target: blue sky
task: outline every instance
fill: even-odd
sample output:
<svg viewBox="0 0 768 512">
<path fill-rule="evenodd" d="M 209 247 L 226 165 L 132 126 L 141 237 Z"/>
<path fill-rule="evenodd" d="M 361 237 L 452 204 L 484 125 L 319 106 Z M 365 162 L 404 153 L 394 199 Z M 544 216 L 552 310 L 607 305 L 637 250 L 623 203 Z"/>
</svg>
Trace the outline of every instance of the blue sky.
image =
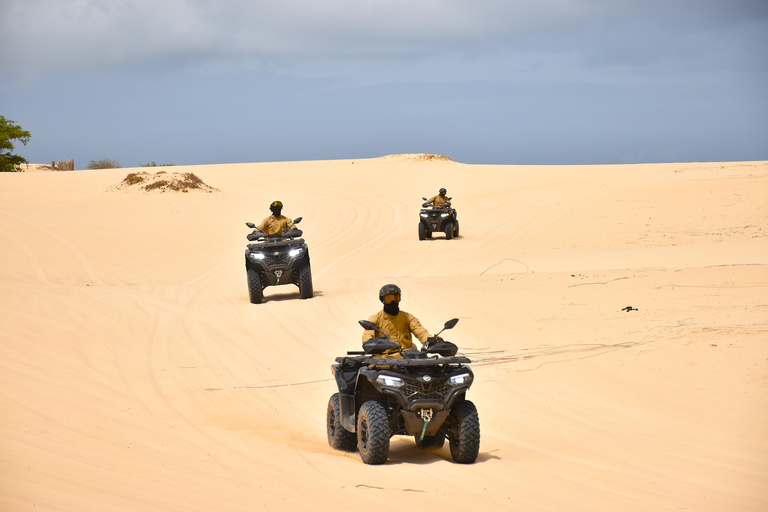
<svg viewBox="0 0 768 512">
<path fill-rule="evenodd" d="M 768 0 L 233 0 L 0 0 L 0 113 L 33 133 L 28 146 L 17 146 L 16 152 L 34 164 L 74 158 L 77 168 L 85 168 L 90 160 L 110 158 L 129 168 L 147 162 L 189 164 L 366 158 L 395 153 L 438 153 L 469 164 L 588 164 L 768 160 Z"/>
</svg>

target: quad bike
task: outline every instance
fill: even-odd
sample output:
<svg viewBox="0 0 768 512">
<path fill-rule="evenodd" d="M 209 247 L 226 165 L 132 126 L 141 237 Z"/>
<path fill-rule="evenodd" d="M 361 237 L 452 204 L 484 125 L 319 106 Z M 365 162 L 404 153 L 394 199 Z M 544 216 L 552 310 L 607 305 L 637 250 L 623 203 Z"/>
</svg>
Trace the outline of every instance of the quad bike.
<svg viewBox="0 0 768 512">
<path fill-rule="evenodd" d="M 309 251 L 306 242 L 301 238 L 302 232 L 297 227 L 284 232 L 280 235 L 269 235 L 257 230 L 247 235 L 249 241 L 263 241 L 259 243 L 248 244 L 245 254 L 245 263 L 246 267 L 250 302 L 254 304 L 261 304 L 264 298 L 263 291 L 268 286 L 292 284 L 298 286 L 301 298 L 305 299 L 313 297 L 313 289 Z M 257 226 L 247 221 L 247 226 L 255 230 Z M 294 224 L 298 224 L 302 218 L 294 219 Z"/>
<path fill-rule="evenodd" d="M 441 448 L 447 437 L 453 459 L 457 463 L 470 464 L 475 462 L 479 451 L 480 435 L 479 418 L 475 405 L 464 396 L 475 378 L 468 358 L 456 355 L 458 349 L 456 345 L 448 341 L 429 342 L 420 350 L 403 350 L 400 344 L 391 340 L 377 328 L 373 322 L 361 320 L 360 325 L 367 330 L 377 331 L 380 337 L 371 338 L 363 344 L 363 352 L 351 351 L 344 357 L 339 357 L 331 368 L 339 391 L 331 396 L 327 410 L 327 437 L 331 448 L 347 451 L 359 450 L 363 462 L 367 464 L 384 464 L 388 458 L 391 437 L 395 435 L 413 436 L 419 448 Z M 443 330 L 453 328 L 459 320 L 455 318 L 445 323 Z M 392 353 L 400 354 L 401 358 L 385 357 Z"/>
<path fill-rule="evenodd" d="M 419 240 L 431 239 L 434 232 L 441 232 L 445 234 L 445 239 L 450 240 L 455 237 L 459 237 L 459 223 L 456 210 L 450 207 L 450 202 L 446 203 L 446 207 L 436 207 L 428 202 L 424 202 L 422 206 L 418 228 Z M 424 201 L 428 201 L 425 197 L 421 197 Z"/>
</svg>

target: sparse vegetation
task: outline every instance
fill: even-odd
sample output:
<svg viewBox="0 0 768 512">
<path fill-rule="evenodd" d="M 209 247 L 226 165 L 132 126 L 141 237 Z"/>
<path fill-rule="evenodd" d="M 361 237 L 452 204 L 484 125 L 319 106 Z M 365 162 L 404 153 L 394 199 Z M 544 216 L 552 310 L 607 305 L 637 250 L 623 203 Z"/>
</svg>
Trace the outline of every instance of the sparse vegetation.
<svg viewBox="0 0 768 512">
<path fill-rule="evenodd" d="M 22 171 L 21 164 L 28 163 L 26 159 L 20 156 L 12 154 L 14 147 L 13 141 L 17 140 L 26 146 L 31 136 L 30 132 L 23 129 L 12 120 L 7 120 L 4 116 L 0 116 L 0 172 L 18 172 Z"/>
<path fill-rule="evenodd" d="M 130 173 L 124 178 L 123 183 L 130 186 L 131 185 L 135 185 L 143 182 L 144 180 L 144 176 L 143 176 L 139 173 Z"/>
<path fill-rule="evenodd" d="M 169 183 L 169 182 L 165 180 L 160 180 L 162 181 L 157 181 L 152 183 L 145 186 L 144 189 L 148 191 L 159 189 L 162 189 L 168 187 Z"/>
<path fill-rule="evenodd" d="M 145 190 L 161 189 L 185 192 L 191 190 L 204 188 L 205 184 L 199 177 L 192 173 L 182 173 L 180 179 L 170 181 L 168 180 L 161 180 L 146 186 Z"/>
<path fill-rule="evenodd" d="M 102 159 L 100 160 L 91 160 L 87 168 L 88 169 L 103 169 L 122 168 L 118 161 L 111 159 Z"/>
<path fill-rule="evenodd" d="M 174 166 L 175 164 L 170 163 L 162 164 L 158 164 L 154 161 L 149 163 L 143 164 L 139 164 L 139 167 L 159 167 L 170 166 Z"/>
<path fill-rule="evenodd" d="M 435 161 L 454 162 L 454 160 L 446 156 L 437 154 L 419 153 L 408 153 L 404 154 L 394 154 L 385 156 L 380 158 L 388 159 L 405 160 L 417 162 L 426 161 Z"/>
</svg>

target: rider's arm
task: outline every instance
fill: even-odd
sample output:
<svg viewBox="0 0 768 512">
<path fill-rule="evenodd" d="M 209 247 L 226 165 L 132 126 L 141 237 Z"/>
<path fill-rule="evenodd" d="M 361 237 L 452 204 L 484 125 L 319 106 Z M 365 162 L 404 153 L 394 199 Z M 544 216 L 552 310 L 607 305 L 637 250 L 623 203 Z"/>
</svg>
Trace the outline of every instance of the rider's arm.
<svg viewBox="0 0 768 512">
<path fill-rule="evenodd" d="M 265 233 L 268 233 L 267 229 L 269 224 L 269 217 L 266 217 L 256 228 L 256 229 Z"/>
<path fill-rule="evenodd" d="M 362 336 L 362 343 L 364 343 L 375 336 L 375 331 L 365 330 Z"/>
<path fill-rule="evenodd" d="M 365 330 L 362 336 L 362 343 L 364 343 L 375 336 L 376 335 L 375 331 L 371 330 Z M 376 321 L 378 317 L 378 315 L 374 315 L 369 318 L 369 322 L 370 321 L 376 324 L 377 323 Z"/>
<path fill-rule="evenodd" d="M 409 316 L 409 328 L 412 333 L 417 337 L 422 344 L 426 343 L 427 339 L 431 336 L 429 332 L 425 329 L 416 317 L 409 313 L 407 313 Z"/>
</svg>

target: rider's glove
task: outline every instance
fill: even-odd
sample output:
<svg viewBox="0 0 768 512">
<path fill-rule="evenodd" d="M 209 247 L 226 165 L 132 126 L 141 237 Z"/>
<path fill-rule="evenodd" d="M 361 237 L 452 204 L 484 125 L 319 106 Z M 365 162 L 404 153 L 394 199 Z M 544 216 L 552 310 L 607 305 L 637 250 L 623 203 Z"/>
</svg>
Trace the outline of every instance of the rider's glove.
<svg viewBox="0 0 768 512">
<path fill-rule="evenodd" d="M 437 343 L 444 341 L 441 337 L 437 336 L 433 336 L 435 337 L 428 337 L 425 345 L 429 348 Z"/>
</svg>

